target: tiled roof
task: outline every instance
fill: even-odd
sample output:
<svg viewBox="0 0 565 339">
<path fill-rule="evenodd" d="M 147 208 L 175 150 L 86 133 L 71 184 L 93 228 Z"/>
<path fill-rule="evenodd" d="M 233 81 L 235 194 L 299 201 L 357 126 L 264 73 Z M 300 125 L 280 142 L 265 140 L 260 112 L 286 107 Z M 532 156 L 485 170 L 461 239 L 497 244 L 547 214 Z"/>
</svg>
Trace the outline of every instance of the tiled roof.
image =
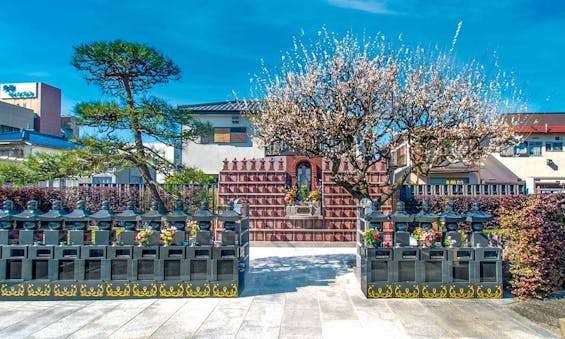
<svg viewBox="0 0 565 339">
<path fill-rule="evenodd" d="M 19 131 L 0 134 L 0 142 L 6 143 L 7 142 L 26 142 L 35 145 L 53 148 L 56 149 L 70 149 L 77 148 L 78 145 L 62 138 L 57 137 L 33 131 L 23 130 L 24 131 Z"/>
<path fill-rule="evenodd" d="M 512 113 L 504 115 L 504 119 L 516 119 L 517 124 L 516 128 L 516 132 L 531 133 L 565 133 L 565 113 Z"/>
<path fill-rule="evenodd" d="M 254 110 L 259 108 L 259 101 L 251 100 L 238 100 L 234 101 L 229 101 L 210 103 L 186 105 L 179 106 L 180 109 L 185 109 L 190 110 L 195 113 L 202 114 L 219 114 L 225 112 L 239 112 L 249 110 Z"/>
</svg>

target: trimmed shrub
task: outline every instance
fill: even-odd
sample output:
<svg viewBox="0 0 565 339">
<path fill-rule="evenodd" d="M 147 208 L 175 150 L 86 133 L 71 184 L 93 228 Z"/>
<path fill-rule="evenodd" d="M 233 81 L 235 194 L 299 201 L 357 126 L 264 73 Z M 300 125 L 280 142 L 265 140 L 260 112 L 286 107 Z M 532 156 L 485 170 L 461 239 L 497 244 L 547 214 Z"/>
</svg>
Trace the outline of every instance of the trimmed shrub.
<svg viewBox="0 0 565 339">
<path fill-rule="evenodd" d="M 438 196 L 419 197 L 406 202 L 411 212 L 417 211 L 420 206 L 422 200 L 428 200 L 433 212 L 440 213 L 446 210 L 448 201 L 453 199 L 455 210 L 460 213 L 465 213 L 470 210 L 473 201 L 480 201 L 481 210 L 491 214 L 495 217 L 493 221 L 485 225 L 485 230 L 491 230 L 504 235 L 503 250 L 507 272 L 512 293 L 517 296 L 528 298 L 542 298 L 550 295 L 557 290 L 565 287 L 563 278 L 559 275 L 565 260 L 565 194 L 546 194 L 544 195 L 486 196 L 471 197 L 465 196 L 456 196 L 450 197 Z M 469 225 L 463 223 L 462 228 L 469 231 Z"/>
<path fill-rule="evenodd" d="M 509 261 L 509 270 L 512 276 L 510 283 L 512 287 L 512 293 L 518 296 L 525 297 L 543 298 L 550 295 L 558 289 L 563 287 L 560 273 L 565 247 L 565 216 L 564 212 L 565 200 L 565 195 L 538 195 L 530 197 L 520 209 L 502 209 L 502 214 L 500 222 L 506 236 L 506 255 Z"/>
</svg>

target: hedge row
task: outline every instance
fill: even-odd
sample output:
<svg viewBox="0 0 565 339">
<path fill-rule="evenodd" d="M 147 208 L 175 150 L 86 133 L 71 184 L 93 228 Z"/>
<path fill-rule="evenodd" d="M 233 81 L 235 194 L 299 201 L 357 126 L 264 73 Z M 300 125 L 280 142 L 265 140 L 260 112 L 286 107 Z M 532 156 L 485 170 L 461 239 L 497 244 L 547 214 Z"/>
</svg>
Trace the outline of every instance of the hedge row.
<svg viewBox="0 0 565 339">
<path fill-rule="evenodd" d="M 495 216 L 494 221 L 488 224 L 486 229 L 499 229 L 505 238 L 504 245 L 504 256 L 508 263 L 508 269 L 511 276 L 510 283 L 513 294 L 522 297 L 542 298 L 550 295 L 556 291 L 565 288 L 565 280 L 561 275 L 565 261 L 565 194 L 552 194 L 550 195 L 492 196 L 470 197 L 428 197 L 410 201 L 406 204 L 413 210 L 420 205 L 422 199 L 429 200 L 432 211 L 439 213 L 445 210 L 448 200 L 453 200 L 457 212 L 462 213 L 469 211 L 473 201 L 479 201 L 482 210 Z"/>
</svg>

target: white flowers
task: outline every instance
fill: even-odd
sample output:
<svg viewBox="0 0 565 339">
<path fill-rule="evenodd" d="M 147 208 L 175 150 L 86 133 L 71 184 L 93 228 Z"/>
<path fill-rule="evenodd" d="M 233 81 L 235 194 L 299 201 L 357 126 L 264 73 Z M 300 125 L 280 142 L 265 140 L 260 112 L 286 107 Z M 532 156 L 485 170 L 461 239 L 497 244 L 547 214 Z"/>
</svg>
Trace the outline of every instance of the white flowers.
<svg viewBox="0 0 565 339">
<path fill-rule="evenodd" d="M 408 171 L 426 174 L 429 169 L 447 160 L 475 163 L 490 150 L 512 140 L 512 129 L 499 120 L 503 95 L 502 75 L 489 79 L 481 66 L 474 62 L 457 68 L 450 55 L 441 53 L 431 54 L 422 48 L 411 50 L 406 48 L 392 49 L 381 36 L 359 43 L 357 38 L 349 33 L 341 39 L 323 29 L 318 44 L 308 47 L 295 40 L 295 50 L 282 59 L 281 74 L 273 76 L 267 70 L 256 84 L 260 84 L 259 93 L 263 94 L 261 110 L 250 114 L 258 138 L 267 146 L 277 142 L 290 149 L 307 155 L 325 157 L 335 162 L 348 161 L 351 165 L 356 177 L 341 178 L 336 171 L 332 171 L 335 180 L 349 180 L 354 186 L 345 187 L 350 193 L 367 196 L 365 175 L 369 167 L 382 159 L 386 160 L 392 158 L 392 150 L 402 143 L 407 143 L 411 151 Z M 460 23 L 454 43 L 461 27 Z"/>
</svg>

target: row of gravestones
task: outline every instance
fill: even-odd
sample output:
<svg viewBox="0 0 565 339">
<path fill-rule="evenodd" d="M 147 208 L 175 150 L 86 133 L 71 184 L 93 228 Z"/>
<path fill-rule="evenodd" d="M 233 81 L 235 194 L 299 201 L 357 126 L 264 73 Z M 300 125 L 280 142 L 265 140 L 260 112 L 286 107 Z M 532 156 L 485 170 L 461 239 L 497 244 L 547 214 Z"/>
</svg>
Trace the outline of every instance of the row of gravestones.
<svg viewBox="0 0 565 339">
<path fill-rule="evenodd" d="M 429 201 L 422 201 L 422 210 L 416 214 L 410 214 L 405 211 L 405 202 L 399 201 L 395 212 L 389 215 L 385 215 L 379 210 L 380 204 L 376 202 L 366 208 L 367 213 L 364 213 L 364 218 L 363 229 L 368 229 L 378 234 L 380 239 L 383 239 L 383 224 L 387 221 L 392 221 L 394 228 L 392 244 L 396 247 L 403 247 L 411 245 L 409 227 L 415 223 L 424 231 L 428 231 L 432 229 L 432 224 L 440 222 L 444 225 L 445 229 L 442 234 L 441 245 L 446 244 L 446 239 L 450 239 L 448 246 L 459 247 L 462 245 L 461 236 L 458 230 L 459 224 L 465 221 L 469 222 L 471 226 L 470 247 L 488 247 L 490 244 L 488 236 L 483 231 L 485 223 L 494 220 L 492 216 L 480 210 L 479 202 L 473 202 L 471 210 L 465 214 L 460 214 L 455 211 L 453 202 L 449 200 L 447 210 L 440 214 L 436 214 L 430 211 Z"/>
<path fill-rule="evenodd" d="M 178 203 L 175 211 L 164 216 L 155 209 L 144 214 L 135 213 L 132 208 L 116 215 L 109 210 L 106 203 L 101 211 L 91 214 L 85 210 L 83 202 L 79 202 L 76 210 L 64 215 L 56 202 L 53 209 L 46 213 L 37 213 L 33 201 L 24 212 L 10 214 L 10 209 L 4 209 L 1 220 L 5 223 L 0 231 L 0 237 L 5 241 L 0 247 L 0 299 L 8 300 L 65 298 L 70 299 L 164 297 L 237 297 L 242 288 L 249 265 L 249 224 L 245 213 L 237 213 L 232 202 L 228 203 L 226 210 L 220 216 L 210 212 L 206 202 L 202 203 L 199 211 L 191 215 L 182 212 L 182 205 Z M 172 242 L 172 246 L 161 246 L 158 237 L 143 246 L 134 246 L 136 226 L 145 221 L 149 227 L 159 229 L 164 219 L 178 229 L 175 235 L 182 234 L 179 240 Z M 194 243 L 188 244 L 185 240 L 184 229 L 187 218 L 198 222 L 199 228 Z M 221 242 L 214 242 L 210 224 L 215 218 L 224 225 Z M 126 229 L 120 232 L 120 242 L 109 243 L 110 234 L 115 230 L 117 220 Z M 8 244 L 9 236 L 13 231 L 18 233 L 16 244 Z M 92 244 L 84 244 L 85 234 L 92 232 Z M 91 231 L 85 229 L 91 221 L 99 228 Z M 43 240 L 39 242 L 33 240 L 38 233 L 43 234 Z M 68 241 L 58 243 L 64 233 Z"/>
<path fill-rule="evenodd" d="M 363 238 L 367 230 L 379 234 L 382 240 L 383 222 L 392 221 L 394 225 L 393 241 L 394 247 L 382 247 L 382 242 L 376 246 L 367 246 L 363 240 L 358 241 L 357 264 L 363 293 L 370 298 L 502 298 L 502 249 L 490 246 L 489 240 L 483 231 L 484 223 L 492 220 L 492 216 L 481 211 L 477 202 L 473 203 L 471 211 L 463 215 L 454 211 L 452 202 L 448 202 L 448 210 L 440 214 L 434 214 L 429 209 L 429 204 L 424 200 L 420 213 L 410 214 L 405 211 L 403 202 L 398 202 L 396 211 L 388 216 L 380 212 L 378 203 L 361 208 L 358 223 L 358 237 Z M 411 234 L 408 230 L 410 225 L 415 223 L 424 230 L 429 230 L 436 221 L 445 225 L 441 243 L 429 248 L 415 247 L 411 241 Z M 463 221 L 470 222 L 472 231 L 468 247 L 462 247 L 458 226 Z M 449 244 L 445 244 L 444 239 L 452 239 Z"/>
<path fill-rule="evenodd" d="M 239 213 L 235 212 L 233 203 L 229 201 L 227 210 L 219 216 L 209 212 L 207 202 L 203 201 L 198 212 L 192 214 L 184 212 L 183 204 L 180 200 L 176 202 L 175 210 L 166 214 L 160 212 L 158 203 L 154 201 L 150 210 L 144 213 L 140 213 L 134 210 L 133 202 L 128 202 L 127 209 L 117 214 L 110 210 L 108 201 L 104 201 L 100 210 L 94 213 L 85 209 L 85 204 L 83 200 L 78 201 L 75 209 L 66 215 L 62 209 L 60 201 L 54 201 L 50 210 L 44 213 L 37 209 L 37 201 L 31 199 L 27 204 L 27 208 L 18 214 L 13 208 L 13 202 L 5 199 L 0 215 L 0 245 L 17 244 L 31 244 L 36 243 L 38 234 L 42 234 L 42 239 L 38 242 L 43 245 L 58 245 L 62 240 L 68 244 L 84 245 L 88 226 L 92 224 L 95 230 L 88 232 L 93 244 L 100 245 L 108 245 L 115 234 L 114 230 L 119 231 L 119 239 L 113 238 L 119 243 L 133 246 L 138 231 L 144 226 L 152 231 L 147 241 L 147 245 L 160 245 L 160 231 L 165 221 L 174 231 L 172 244 L 181 245 L 186 243 L 187 236 L 185 231 L 187 220 L 192 220 L 198 223 L 199 231 L 196 235 L 195 243 L 200 244 L 211 244 L 214 235 L 210 231 L 212 220 L 216 218 L 224 223 L 225 234 L 222 238 L 223 243 L 234 243 L 233 229 L 234 221 L 241 217 Z"/>
</svg>

